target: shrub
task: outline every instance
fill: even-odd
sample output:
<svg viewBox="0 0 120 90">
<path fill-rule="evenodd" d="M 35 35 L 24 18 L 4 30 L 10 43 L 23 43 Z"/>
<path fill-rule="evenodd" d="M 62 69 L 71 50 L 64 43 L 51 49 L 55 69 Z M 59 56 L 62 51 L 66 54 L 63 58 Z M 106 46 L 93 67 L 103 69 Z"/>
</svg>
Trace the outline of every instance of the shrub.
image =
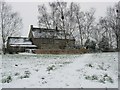
<svg viewBox="0 0 120 90">
<path fill-rule="evenodd" d="M 20 73 L 16 73 L 13 75 L 17 76 L 21 74 Z"/>
<path fill-rule="evenodd" d="M 92 78 L 92 80 L 98 80 L 98 79 L 97 75 L 93 75 Z"/>
<path fill-rule="evenodd" d="M 34 70 L 37 72 L 40 70 L 36 69 Z"/>
<path fill-rule="evenodd" d="M 105 83 L 105 80 L 104 79 L 100 79 L 99 82 L 101 83 Z"/>
<path fill-rule="evenodd" d="M 107 81 L 111 83 L 113 83 L 113 79 L 109 76 L 106 74 L 104 76 L 105 81 Z"/>
<path fill-rule="evenodd" d="M 90 80 L 91 80 L 91 77 L 89 76 L 85 76 L 85 79 Z"/>
<path fill-rule="evenodd" d="M 70 64 L 72 62 L 63 62 L 63 64 Z"/>
<path fill-rule="evenodd" d="M 31 76 L 27 75 L 24 75 L 20 77 L 21 79 L 25 78 L 29 78 Z"/>
<path fill-rule="evenodd" d="M 6 79 L 2 79 L 2 83 L 6 83 Z"/>
<path fill-rule="evenodd" d="M 31 74 L 30 71 L 24 71 L 24 74 L 29 75 Z"/>
<path fill-rule="evenodd" d="M 91 52 L 95 51 L 96 47 L 96 41 L 92 40 L 88 38 L 86 41 L 84 46 L 85 46 L 87 50 L 88 48 L 90 52 Z"/>
<path fill-rule="evenodd" d="M 96 75 L 88 76 L 90 75 L 84 75 L 85 77 L 85 79 L 90 80 L 96 80 L 101 83 L 105 83 L 108 82 L 113 83 L 113 79 L 109 76 L 106 74 L 104 75 L 98 75 L 101 77 L 99 77 Z"/>
<path fill-rule="evenodd" d="M 101 41 L 100 41 L 98 45 L 100 50 L 104 52 L 105 51 L 109 51 L 110 47 L 109 49 L 109 39 L 105 36 L 103 36 Z"/>
<path fill-rule="evenodd" d="M 55 69 L 55 65 L 51 65 L 53 66 L 49 66 L 47 67 L 47 71 L 50 71 Z"/>
<path fill-rule="evenodd" d="M 98 77 L 95 75 L 91 75 L 93 76 L 85 76 L 85 79 L 90 80 L 98 80 Z"/>
<path fill-rule="evenodd" d="M 29 72 L 31 71 L 24 71 L 24 75 L 19 77 L 22 79 L 25 78 L 29 78 L 31 73 Z"/>
<path fill-rule="evenodd" d="M 10 83 L 12 81 L 12 77 L 11 76 L 7 76 L 9 77 L 2 79 L 2 83 Z"/>
<path fill-rule="evenodd" d="M 94 66 L 91 64 L 87 64 L 85 65 L 92 68 Z"/>
</svg>

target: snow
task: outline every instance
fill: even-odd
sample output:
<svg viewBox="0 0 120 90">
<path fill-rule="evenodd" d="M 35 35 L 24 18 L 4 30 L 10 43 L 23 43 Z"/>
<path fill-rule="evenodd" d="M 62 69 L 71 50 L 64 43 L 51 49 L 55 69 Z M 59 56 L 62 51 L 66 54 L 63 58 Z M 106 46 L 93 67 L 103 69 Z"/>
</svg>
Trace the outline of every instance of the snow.
<svg viewBox="0 0 120 90">
<path fill-rule="evenodd" d="M 2 72 L 2 55 L 0 53 L 0 81 L 2 78 L 1 74 Z M 2 84 L 0 82 L 0 90 L 2 89 Z"/>
<path fill-rule="evenodd" d="M 36 38 L 40 38 L 40 37 L 44 38 L 46 36 L 45 33 L 46 32 L 41 32 L 41 34 L 39 30 L 34 30 L 36 31 L 32 31 L 34 37 Z"/>
<path fill-rule="evenodd" d="M 84 39 L 83 40 L 83 44 L 85 44 L 85 42 L 89 39 L 90 41 L 92 41 L 96 42 L 96 40 L 94 38 L 90 37 L 88 37 L 88 39 Z"/>
<path fill-rule="evenodd" d="M 19 46 L 20 47 L 38 47 L 35 45 L 21 45 L 17 44 L 19 45 L 13 44 L 15 45 L 11 45 L 9 46 L 15 47 Z"/>
<path fill-rule="evenodd" d="M 36 30 L 32 31 L 33 36 L 36 38 L 53 38 L 53 35 L 55 39 L 65 39 L 65 36 L 63 31 L 56 32 L 55 30 L 55 33 L 53 28 L 51 31 L 48 29 L 50 31 L 44 30 L 46 31 L 39 31 L 42 29 L 34 29 Z M 66 39 L 74 39 L 73 36 L 72 36 L 68 34 L 66 37 Z"/>
<path fill-rule="evenodd" d="M 9 43 L 10 44 L 32 44 L 32 42 L 28 40 L 30 39 L 26 38 L 12 38 L 11 36 Z"/>
<path fill-rule="evenodd" d="M 2 78 L 4 79 L 9 76 L 13 77 L 12 78 L 12 81 L 8 83 L 4 83 L 2 84 L 3 88 L 118 88 L 118 53 L 96 53 L 94 54 L 90 54 L 70 55 L 53 55 L 49 54 L 37 55 L 33 54 L 33 55 L 22 54 L 10 55 L 8 54 L 3 56 L 3 60 L 2 65 L 3 63 Z M 89 77 L 93 76 L 97 76 L 97 79 L 92 79 L 88 78 L 88 79 L 85 78 L 89 76 Z M 104 83 L 99 81 L 102 80 L 105 79 Z M 23 77 L 26 75 L 28 75 L 28 77 Z M 111 79 L 112 81 L 112 82 L 110 81 Z"/>
<path fill-rule="evenodd" d="M 36 54 L 24 52 L 18 53 L 21 55 L 28 55 L 26 56 L 31 55 L 38 55 Z M 33 50 L 34 50 L 34 49 L 33 48 Z"/>
<path fill-rule="evenodd" d="M 10 37 L 9 40 L 9 45 L 13 47 L 18 47 L 16 46 L 21 47 L 38 47 L 36 45 L 32 45 L 32 43 L 28 38 L 16 37 Z"/>
</svg>

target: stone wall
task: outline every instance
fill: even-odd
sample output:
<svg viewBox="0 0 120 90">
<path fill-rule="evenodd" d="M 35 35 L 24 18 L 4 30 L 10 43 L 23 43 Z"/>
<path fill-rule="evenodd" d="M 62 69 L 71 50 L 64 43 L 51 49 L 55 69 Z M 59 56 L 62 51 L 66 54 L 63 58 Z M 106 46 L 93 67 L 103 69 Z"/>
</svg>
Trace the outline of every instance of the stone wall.
<svg viewBox="0 0 120 90">
<path fill-rule="evenodd" d="M 71 40 L 59 39 L 54 39 L 50 38 L 52 39 L 44 38 L 33 38 L 32 40 L 33 44 L 35 44 L 38 48 L 39 49 L 64 49 L 68 46 L 72 46 L 70 47 L 75 46 L 75 40 Z"/>
<path fill-rule="evenodd" d="M 65 50 L 60 49 L 56 50 L 45 50 L 39 49 L 32 51 L 36 54 L 77 54 L 88 53 L 89 51 L 89 50 L 82 48 L 80 49 L 69 50 L 63 49 Z"/>
</svg>

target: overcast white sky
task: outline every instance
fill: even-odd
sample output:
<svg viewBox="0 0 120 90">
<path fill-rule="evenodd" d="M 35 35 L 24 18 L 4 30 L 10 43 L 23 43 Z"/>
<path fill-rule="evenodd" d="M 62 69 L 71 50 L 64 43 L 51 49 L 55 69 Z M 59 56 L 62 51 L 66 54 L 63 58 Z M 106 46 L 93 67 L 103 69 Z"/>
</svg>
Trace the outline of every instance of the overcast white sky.
<svg viewBox="0 0 120 90">
<path fill-rule="evenodd" d="M 37 7 L 39 4 L 45 3 L 50 1 L 52 0 L 47 1 L 49 0 L 45 0 L 45 2 L 39 2 L 43 0 L 33 0 L 35 1 L 31 0 L 27 1 L 29 0 L 6 0 L 10 2 L 7 2 L 12 6 L 13 10 L 19 12 L 21 17 L 23 18 L 23 23 L 24 25 L 22 31 L 22 36 L 27 36 L 30 29 L 30 27 L 28 26 L 32 25 L 37 26 L 37 18 L 38 14 Z M 112 1 L 114 0 L 95 0 L 97 1 L 93 0 L 85 0 L 87 1 L 83 0 L 85 1 L 81 0 L 77 0 L 79 1 L 75 0 L 79 3 L 80 3 L 81 9 L 84 11 L 88 10 L 93 7 L 94 8 L 96 9 L 95 17 L 98 19 L 100 16 L 105 16 L 106 11 L 107 7 L 112 6 L 114 6 L 115 3 L 119 1 L 117 0 Z M 75 1 L 73 0 L 72 0 L 73 2 Z"/>
</svg>

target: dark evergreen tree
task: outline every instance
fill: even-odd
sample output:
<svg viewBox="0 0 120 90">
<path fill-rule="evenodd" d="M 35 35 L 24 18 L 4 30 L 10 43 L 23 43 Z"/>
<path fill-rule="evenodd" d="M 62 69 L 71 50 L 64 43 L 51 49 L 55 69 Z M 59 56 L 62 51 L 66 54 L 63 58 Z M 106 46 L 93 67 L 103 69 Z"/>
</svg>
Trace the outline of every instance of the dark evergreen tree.
<svg viewBox="0 0 120 90">
<path fill-rule="evenodd" d="M 109 41 L 107 37 L 103 36 L 101 41 L 100 41 L 98 45 L 100 50 L 103 51 L 108 51 L 109 49 Z"/>
</svg>

